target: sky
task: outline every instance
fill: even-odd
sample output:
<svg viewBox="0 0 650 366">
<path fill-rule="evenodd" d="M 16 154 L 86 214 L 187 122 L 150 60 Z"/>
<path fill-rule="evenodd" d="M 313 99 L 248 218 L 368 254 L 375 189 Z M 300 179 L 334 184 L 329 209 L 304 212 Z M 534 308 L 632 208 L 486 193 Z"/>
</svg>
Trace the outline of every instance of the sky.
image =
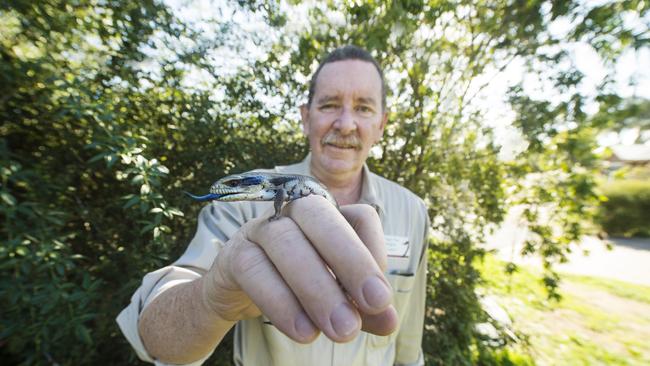
<svg viewBox="0 0 650 366">
<path fill-rule="evenodd" d="M 538 90 L 538 82 L 536 77 L 526 74 L 522 59 L 514 62 L 505 70 L 494 78 L 482 94 L 479 102 L 487 112 L 485 116 L 488 125 L 493 126 L 496 130 L 497 141 L 504 147 L 504 154 L 510 155 L 523 148 L 519 134 L 510 127 L 510 123 L 514 118 L 514 114 L 505 101 L 505 97 L 509 86 L 523 80 L 526 92 L 533 97 L 553 99 L 554 95 L 552 88 L 548 87 L 544 90 Z M 621 97 L 636 97 L 650 99 L 650 50 L 643 49 L 637 52 L 631 51 L 625 53 L 619 60 L 615 67 L 616 85 L 615 89 Z M 571 46 L 571 58 L 584 77 L 580 90 L 587 95 L 594 96 L 607 73 L 606 69 L 595 50 L 587 44 L 576 44 Z M 599 146 L 606 147 L 621 144 L 632 144 L 637 136 L 637 131 L 627 130 L 620 134 L 612 133 L 603 133 L 598 138 Z M 586 111 L 590 114 L 597 112 L 598 106 L 593 102 L 586 105 Z"/>
<path fill-rule="evenodd" d="M 516 60 L 500 73 L 488 73 L 483 77 L 490 80 L 490 85 L 477 97 L 477 105 L 486 111 L 484 117 L 487 125 L 494 128 L 498 143 L 503 146 L 502 152 L 503 158 L 508 158 L 524 147 L 520 135 L 510 126 L 515 115 L 506 103 L 506 94 L 509 87 L 523 81 L 524 89 L 529 96 L 555 100 L 557 93 L 542 78 L 526 73 L 523 60 Z M 203 21 L 213 18 L 219 20 L 233 20 L 240 32 L 253 34 L 263 32 L 266 37 L 267 45 L 271 44 L 277 35 L 272 32 L 262 19 L 237 11 L 225 1 L 217 0 L 165 0 L 182 20 L 191 23 L 207 35 L 219 31 Z M 615 67 L 615 90 L 623 97 L 638 97 L 650 99 L 650 51 L 646 49 L 628 52 L 621 57 Z M 599 85 L 607 73 L 606 67 L 592 47 L 584 43 L 564 44 L 565 49 L 569 52 L 571 61 L 585 76 L 580 86 L 580 90 L 587 95 L 595 96 Z M 234 72 L 238 66 L 246 64 L 246 58 L 257 58 L 263 56 L 264 50 L 245 39 L 243 50 L 220 49 L 211 56 L 214 63 L 222 70 Z M 599 145 L 604 146 L 631 143 L 636 136 L 634 131 L 627 131 L 620 135 L 612 134 L 599 136 Z M 553 22 L 550 29 L 553 35 L 561 37 L 572 26 L 568 20 Z M 294 31 L 307 17 L 299 11 L 290 12 L 295 17 L 289 21 L 287 27 Z M 189 83 L 196 84 L 207 77 L 199 70 L 195 70 Z M 596 103 L 588 103 L 585 110 L 589 113 L 594 113 L 598 110 Z M 631 17 L 625 21 L 638 27 L 644 24 Z M 342 20 L 333 17 L 332 22 L 338 22 Z M 591 0 L 588 4 L 592 7 L 595 3 Z M 267 97 L 271 103 L 273 97 Z"/>
<path fill-rule="evenodd" d="M 548 85 L 542 90 L 538 89 L 539 80 L 533 75 L 525 73 L 524 63 L 520 60 L 513 63 L 497 77 L 495 77 L 486 91 L 483 102 L 486 106 L 491 106 L 487 120 L 499 130 L 504 130 L 500 135 L 506 144 L 517 144 L 519 139 L 508 127 L 513 118 L 512 112 L 504 101 L 504 97 L 509 86 L 523 79 L 526 92 L 531 96 L 553 100 L 557 93 Z M 650 50 L 646 48 L 637 51 L 630 50 L 621 56 L 614 68 L 615 84 L 614 90 L 623 98 L 634 97 L 650 99 Z M 582 93 L 592 97 L 596 95 L 599 87 L 607 74 L 607 69 L 595 49 L 586 43 L 574 43 L 564 45 L 570 54 L 570 58 L 580 72 L 584 73 L 584 78 L 579 88 Z M 603 133 L 598 138 L 598 143 L 603 147 L 607 147 L 620 144 L 632 144 L 637 136 L 638 131 L 632 130 L 625 130 L 621 134 L 611 133 Z M 567 20 L 554 22 L 551 27 L 551 31 L 554 36 L 559 37 L 566 34 L 571 25 Z M 596 113 L 598 108 L 597 103 L 593 102 L 586 104 L 586 113 L 591 114 Z M 644 25 L 637 19 L 626 19 L 640 29 Z"/>
</svg>

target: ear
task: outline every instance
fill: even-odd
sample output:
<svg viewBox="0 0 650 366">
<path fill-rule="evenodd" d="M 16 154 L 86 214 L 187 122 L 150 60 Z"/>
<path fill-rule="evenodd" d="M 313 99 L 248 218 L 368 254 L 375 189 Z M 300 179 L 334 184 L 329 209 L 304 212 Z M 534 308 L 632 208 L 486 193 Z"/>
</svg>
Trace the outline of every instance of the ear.
<svg viewBox="0 0 650 366">
<path fill-rule="evenodd" d="M 386 112 L 384 112 L 382 116 L 382 119 L 379 128 L 377 136 L 375 143 L 379 142 L 383 136 L 383 133 L 388 120 L 388 113 Z"/>
<path fill-rule="evenodd" d="M 306 137 L 309 133 L 309 108 L 307 104 L 304 104 L 300 106 L 300 111 L 302 123 L 303 132 Z"/>
</svg>

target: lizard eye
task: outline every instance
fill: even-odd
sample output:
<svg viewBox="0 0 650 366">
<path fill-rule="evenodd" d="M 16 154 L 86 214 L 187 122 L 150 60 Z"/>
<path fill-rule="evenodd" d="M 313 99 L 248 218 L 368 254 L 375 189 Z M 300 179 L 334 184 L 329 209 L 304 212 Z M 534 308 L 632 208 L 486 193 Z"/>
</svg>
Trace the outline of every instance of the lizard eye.
<svg viewBox="0 0 650 366">
<path fill-rule="evenodd" d="M 232 180 L 231 180 L 224 182 L 224 184 L 230 187 L 236 187 L 240 185 L 241 181 L 240 179 L 234 179 Z"/>
</svg>

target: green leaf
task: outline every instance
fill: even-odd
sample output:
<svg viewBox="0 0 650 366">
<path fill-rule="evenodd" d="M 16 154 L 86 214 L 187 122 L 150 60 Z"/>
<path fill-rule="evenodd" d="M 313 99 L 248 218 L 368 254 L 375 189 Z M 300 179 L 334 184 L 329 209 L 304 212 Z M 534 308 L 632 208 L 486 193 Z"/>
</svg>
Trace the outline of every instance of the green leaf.
<svg viewBox="0 0 650 366">
<path fill-rule="evenodd" d="M 140 198 L 141 197 L 133 195 L 123 206 L 123 208 L 126 209 L 131 207 L 140 202 Z"/>
<path fill-rule="evenodd" d="M 184 215 L 185 214 L 181 211 L 175 208 L 170 208 L 166 211 L 169 212 L 171 215 L 183 217 Z"/>
<path fill-rule="evenodd" d="M 156 225 L 153 223 L 149 223 L 151 224 L 146 225 L 140 230 L 140 234 L 144 234 L 145 233 L 152 230 Z"/>
<path fill-rule="evenodd" d="M 166 166 L 162 165 L 158 165 L 157 167 L 156 165 L 156 169 L 160 172 L 164 174 L 169 174 L 169 170 Z"/>
<path fill-rule="evenodd" d="M 75 327 L 75 334 L 78 340 L 87 345 L 91 345 L 92 341 L 89 330 L 84 326 L 80 324 Z"/>
<path fill-rule="evenodd" d="M 4 192 L 0 192 L 0 196 L 2 200 L 3 201 L 10 206 L 14 206 L 16 204 L 16 200 L 15 199 L 12 195 L 8 193 L 3 191 Z"/>
<path fill-rule="evenodd" d="M 88 163 L 92 163 L 103 159 L 107 156 L 111 154 L 110 152 L 102 152 L 94 156 L 88 160 Z"/>
<path fill-rule="evenodd" d="M 116 163 L 118 159 L 117 158 L 114 154 L 110 154 L 105 157 L 107 163 L 107 167 L 110 168 Z"/>
<path fill-rule="evenodd" d="M 82 283 L 82 288 L 87 289 L 89 289 L 88 288 L 90 284 L 90 276 L 86 273 L 84 273 Z"/>
</svg>

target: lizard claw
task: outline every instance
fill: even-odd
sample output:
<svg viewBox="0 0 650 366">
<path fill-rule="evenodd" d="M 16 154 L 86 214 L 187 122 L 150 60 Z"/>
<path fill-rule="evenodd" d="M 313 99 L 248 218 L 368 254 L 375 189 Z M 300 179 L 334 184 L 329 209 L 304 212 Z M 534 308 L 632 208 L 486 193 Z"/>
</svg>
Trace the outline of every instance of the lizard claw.
<svg viewBox="0 0 650 366">
<path fill-rule="evenodd" d="M 271 222 L 279 220 L 279 219 L 283 216 L 278 213 L 275 214 L 268 219 L 269 222 Z"/>
</svg>

